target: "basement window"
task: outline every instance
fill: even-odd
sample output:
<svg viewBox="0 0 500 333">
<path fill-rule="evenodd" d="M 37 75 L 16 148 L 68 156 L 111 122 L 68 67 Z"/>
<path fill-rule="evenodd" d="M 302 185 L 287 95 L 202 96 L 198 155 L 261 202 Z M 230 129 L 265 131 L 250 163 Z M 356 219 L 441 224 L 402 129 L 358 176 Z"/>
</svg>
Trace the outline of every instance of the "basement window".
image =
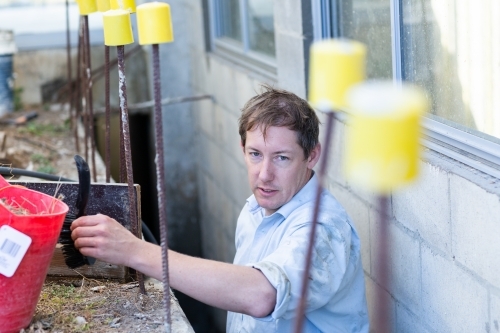
<svg viewBox="0 0 500 333">
<path fill-rule="evenodd" d="M 211 49 L 218 54 L 230 59 L 232 61 L 256 71 L 275 75 L 276 73 L 273 1 L 265 0 L 210 0 L 211 24 Z"/>
<path fill-rule="evenodd" d="M 463 1 L 421 0 L 320 0 L 321 5 L 316 10 L 316 38 L 345 37 L 361 41 L 368 46 L 367 75 L 369 79 L 390 78 L 400 82 L 410 82 L 424 88 L 432 102 L 430 114 L 424 119 L 424 146 L 500 179 L 500 93 L 500 46 L 497 42 L 500 38 L 500 2 L 496 0 L 484 0 L 471 5 Z"/>
</svg>

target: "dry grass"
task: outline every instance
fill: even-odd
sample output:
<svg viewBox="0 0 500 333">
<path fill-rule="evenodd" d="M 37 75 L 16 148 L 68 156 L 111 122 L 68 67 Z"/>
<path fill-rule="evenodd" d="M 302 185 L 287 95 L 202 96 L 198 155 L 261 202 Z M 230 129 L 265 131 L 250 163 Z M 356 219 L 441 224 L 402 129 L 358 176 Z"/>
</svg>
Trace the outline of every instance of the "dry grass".
<svg viewBox="0 0 500 333">
<path fill-rule="evenodd" d="M 71 280 L 45 281 L 32 323 L 26 332 L 129 332 L 162 332 L 163 315 L 162 304 L 162 291 L 147 286 L 148 295 L 139 294 L 137 283 L 123 284 L 112 281 L 89 280 L 84 278 L 80 280 Z"/>
</svg>

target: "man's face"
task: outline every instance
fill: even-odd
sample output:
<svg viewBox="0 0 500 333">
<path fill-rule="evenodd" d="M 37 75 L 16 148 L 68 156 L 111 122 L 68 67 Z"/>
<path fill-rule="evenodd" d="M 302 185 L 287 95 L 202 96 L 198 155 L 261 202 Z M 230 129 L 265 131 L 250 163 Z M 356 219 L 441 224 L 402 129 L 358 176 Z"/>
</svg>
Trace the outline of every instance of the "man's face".
<svg viewBox="0 0 500 333">
<path fill-rule="evenodd" d="M 294 195 L 310 180 L 312 169 L 319 159 L 320 149 L 319 144 L 314 148 L 309 157 L 305 160 L 303 150 L 297 141 L 297 133 L 285 127 L 268 127 L 265 140 L 260 126 L 247 132 L 246 143 L 243 150 L 248 171 L 249 183 L 259 205 L 265 209 L 266 215 L 270 215 L 276 211 L 283 205 L 291 200 Z"/>
</svg>

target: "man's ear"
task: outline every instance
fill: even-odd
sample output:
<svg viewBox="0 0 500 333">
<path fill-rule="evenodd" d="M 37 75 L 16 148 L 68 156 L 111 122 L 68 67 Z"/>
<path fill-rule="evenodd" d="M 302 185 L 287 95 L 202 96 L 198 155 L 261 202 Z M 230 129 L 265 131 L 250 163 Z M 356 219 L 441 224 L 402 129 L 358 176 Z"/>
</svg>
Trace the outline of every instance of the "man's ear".
<svg viewBox="0 0 500 333">
<path fill-rule="evenodd" d="M 312 170 L 319 160 L 321 153 L 321 145 L 319 142 L 311 151 L 311 152 L 307 160 L 308 160 L 308 168 Z"/>
<path fill-rule="evenodd" d="M 242 152 L 245 153 L 245 148 L 241 140 L 240 142 L 240 147 L 242 148 Z"/>
</svg>

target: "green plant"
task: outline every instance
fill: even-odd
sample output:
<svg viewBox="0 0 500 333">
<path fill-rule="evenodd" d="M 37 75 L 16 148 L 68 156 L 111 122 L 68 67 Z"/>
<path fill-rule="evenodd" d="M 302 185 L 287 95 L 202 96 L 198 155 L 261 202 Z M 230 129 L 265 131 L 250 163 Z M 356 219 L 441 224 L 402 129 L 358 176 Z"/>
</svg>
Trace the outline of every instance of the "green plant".
<svg viewBox="0 0 500 333">
<path fill-rule="evenodd" d="M 31 155 L 31 159 L 33 163 L 35 163 L 39 164 L 39 166 L 36 170 L 36 171 L 45 173 L 50 174 L 54 174 L 58 171 L 51 165 L 51 161 L 45 156 L 37 153 Z"/>
<path fill-rule="evenodd" d="M 22 99 L 22 94 L 24 90 L 24 88 L 20 87 L 13 89 L 13 105 L 14 111 L 17 111 L 22 109 L 23 108 Z"/>
<path fill-rule="evenodd" d="M 65 123 L 61 125 L 49 124 L 42 124 L 34 122 L 31 122 L 21 129 L 19 129 L 23 132 L 27 132 L 30 134 L 38 136 L 42 135 L 44 133 L 54 134 L 58 134 L 67 131 L 69 128 L 69 123 Z"/>
</svg>

